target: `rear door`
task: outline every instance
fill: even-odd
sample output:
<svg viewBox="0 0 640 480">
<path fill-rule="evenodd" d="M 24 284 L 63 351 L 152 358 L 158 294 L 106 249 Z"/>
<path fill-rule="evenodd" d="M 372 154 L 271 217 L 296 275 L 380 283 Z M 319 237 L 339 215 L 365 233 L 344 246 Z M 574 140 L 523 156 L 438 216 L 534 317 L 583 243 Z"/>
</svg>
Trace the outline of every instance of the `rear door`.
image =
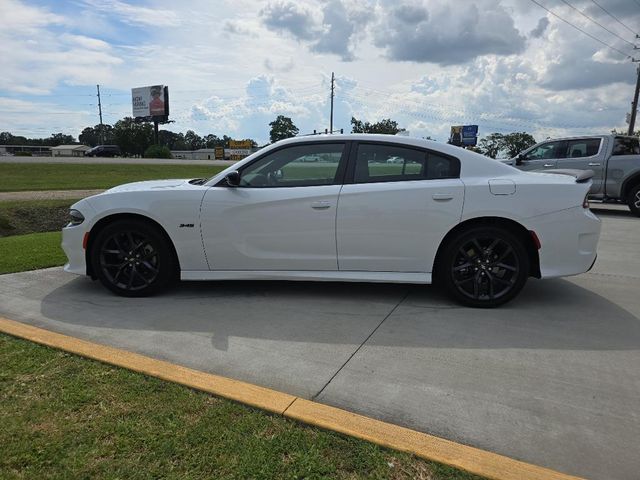
<svg viewBox="0 0 640 480">
<path fill-rule="evenodd" d="M 460 163 L 458 159 L 423 149 L 394 144 L 359 142 L 352 147 L 346 182 L 340 193 L 336 226 L 339 270 L 344 271 L 418 272 L 431 272 L 436 251 L 444 235 L 460 221 L 464 197 L 464 186 L 459 177 Z"/>
<path fill-rule="evenodd" d="M 560 141 L 551 141 L 540 144 L 529 151 L 522 156 L 521 163 L 517 165 L 517 168 L 524 170 L 540 170 L 556 168 L 558 160 L 564 158 L 566 154 L 567 142 L 562 140 Z"/>
<path fill-rule="evenodd" d="M 557 163 L 557 168 L 562 169 L 568 169 L 591 170 L 594 172 L 593 182 L 590 193 L 599 193 L 603 186 L 604 170 L 605 166 L 604 155 L 606 148 L 605 139 L 598 137 L 569 140 L 567 143 L 567 152 L 565 158 L 559 159 Z"/>
</svg>

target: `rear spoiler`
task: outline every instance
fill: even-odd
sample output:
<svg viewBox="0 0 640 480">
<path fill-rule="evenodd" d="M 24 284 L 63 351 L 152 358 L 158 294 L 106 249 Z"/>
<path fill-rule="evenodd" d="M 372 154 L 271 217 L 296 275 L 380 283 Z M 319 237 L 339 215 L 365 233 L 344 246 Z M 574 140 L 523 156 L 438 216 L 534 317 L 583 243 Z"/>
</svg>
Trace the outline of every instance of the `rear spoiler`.
<svg viewBox="0 0 640 480">
<path fill-rule="evenodd" d="M 564 175 L 573 176 L 576 183 L 584 183 L 590 180 L 594 175 L 594 170 L 562 169 L 549 169 L 545 170 L 540 170 L 537 172 L 543 173 L 547 173 Z"/>
</svg>

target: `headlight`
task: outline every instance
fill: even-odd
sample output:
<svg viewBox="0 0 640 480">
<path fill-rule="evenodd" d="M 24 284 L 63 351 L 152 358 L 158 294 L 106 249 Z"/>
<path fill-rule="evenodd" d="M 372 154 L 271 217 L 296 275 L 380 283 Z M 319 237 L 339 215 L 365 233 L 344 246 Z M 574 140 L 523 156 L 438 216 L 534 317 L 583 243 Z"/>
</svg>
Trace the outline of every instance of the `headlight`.
<svg viewBox="0 0 640 480">
<path fill-rule="evenodd" d="M 84 220 L 85 219 L 81 212 L 75 209 L 70 209 L 69 212 L 69 219 L 70 221 L 68 225 L 73 226 L 80 225 Z"/>
</svg>

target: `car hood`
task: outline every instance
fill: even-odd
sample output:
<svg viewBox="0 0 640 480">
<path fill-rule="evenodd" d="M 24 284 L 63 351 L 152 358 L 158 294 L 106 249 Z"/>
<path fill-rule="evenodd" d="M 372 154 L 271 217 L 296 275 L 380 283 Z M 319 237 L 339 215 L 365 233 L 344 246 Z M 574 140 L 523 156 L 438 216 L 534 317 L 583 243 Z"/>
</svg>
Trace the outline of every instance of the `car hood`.
<svg viewBox="0 0 640 480">
<path fill-rule="evenodd" d="M 182 186 L 189 182 L 192 179 L 172 179 L 168 180 L 160 180 L 136 182 L 120 185 L 107 190 L 105 193 L 127 192 L 138 191 L 144 191 L 167 190 L 174 189 Z"/>
</svg>

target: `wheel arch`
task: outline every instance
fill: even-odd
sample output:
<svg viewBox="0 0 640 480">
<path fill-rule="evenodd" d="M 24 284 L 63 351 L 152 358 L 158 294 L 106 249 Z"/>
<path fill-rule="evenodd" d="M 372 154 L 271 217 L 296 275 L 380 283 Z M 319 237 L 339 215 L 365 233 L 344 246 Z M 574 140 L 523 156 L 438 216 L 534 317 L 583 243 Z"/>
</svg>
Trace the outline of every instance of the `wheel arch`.
<svg viewBox="0 0 640 480">
<path fill-rule="evenodd" d="M 522 242 L 529 257 L 530 264 L 529 275 L 536 278 L 541 278 L 539 252 L 531 231 L 516 221 L 508 218 L 487 216 L 483 217 L 478 217 L 466 220 L 458 224 L 449 231 L 440 243 L 435 257 L 432 271 L 434 283 L 437 278 L 439 265 L 446 246 L 453 237 L 461 232 L 471 228 L 482 226 L 491 226 L 503 228 L 518 237 Z"/>
<path fill-rule="evenodd" d="M 640 171 L 634 174 L 630 177 L 625 180 L 622 186 L 620 194 L 620 201 L 626 202 L 629 194 L 631 190 L 639 184 L 640 184 Z"/>
<path fill-rule="evenodd" d="M 93 247 L 93 243 L 100 231 L 113 222 L 121 220 L 132 220 L 144 222 L 158 229 L 165 239 L 170 247 L 172 255 L 177 267 L 176 271 L 179 273 L 181 269 L 178 255 L 174 243 L 162 225 L 155 220 L 145 215 L 134 213 L 114 213 L 106 216 L 100 219 L 90 230 L 85 251 L 85 259 L 87 275 L 96 280 L 95 272 L 94 274 L 90 256 Z"/>
</svg>

